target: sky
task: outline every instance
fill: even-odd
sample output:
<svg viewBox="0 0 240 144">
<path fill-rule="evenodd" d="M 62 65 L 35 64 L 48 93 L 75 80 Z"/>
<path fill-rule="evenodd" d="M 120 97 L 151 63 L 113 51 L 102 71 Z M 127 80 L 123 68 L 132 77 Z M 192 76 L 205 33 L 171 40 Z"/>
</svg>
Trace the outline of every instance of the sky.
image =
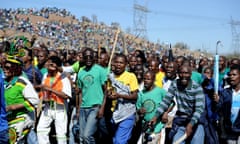
<svg viewBox="0 0 240 144">
<path fill-rule="evenodd" d="M 239 25 L 235 25 L 235 30 L 240 38 L 240 0 L 6 0 L 0 0 L 0 8 L 34 8 L 51 7 L 64 8 L 80 19 L 83 16 L 91 17 L 96 14 L 98 22 L 103 22 L 109 26 L 112 22 L 118 22 L 124 31 L 129 28 L 132 30 L 134 29 L 134 3 L 145 7 L 149 10 L 146 14 L 146 35 L 149 41 L 169 44 L 170 43 L 173 45 L 179 42 L 187 44 L 191 50 L 199 50 L 215 54 L 217 46 L 219 54 L 233 53 L 240 50 L 232 49 L 232 30 L 231 19 L 239 22 Z M 216 45 L 217 41 L 221 41 L 221 47 Z"/>
</svg>

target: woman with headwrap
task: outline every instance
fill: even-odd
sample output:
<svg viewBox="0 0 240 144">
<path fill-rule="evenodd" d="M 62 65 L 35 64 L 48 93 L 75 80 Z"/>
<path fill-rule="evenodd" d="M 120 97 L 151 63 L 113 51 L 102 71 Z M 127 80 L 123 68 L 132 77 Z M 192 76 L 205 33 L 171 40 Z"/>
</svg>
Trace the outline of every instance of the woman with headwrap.
<svg viewBox="0 0 240 144">
<path fill-rule="evenodd" d="M 31 83 L 22 72 L 22 69 L 21 62 L 13 57 L 8 57 L 5 62 L 3 66 L 3 70 L 5 77 L 4 85 L 5 89 L 5 93 L 4 94 L 6 102 L 6 106 L 7 116 L 9 127 L 9 131 L 10 143 L 24 143 L 25 139 L 25 137 L 32 128 L 34 127 L 35 121 L 34 117 L 35 109 L 39 101 L 38 95 L 33 86 Z"/>
</svg>

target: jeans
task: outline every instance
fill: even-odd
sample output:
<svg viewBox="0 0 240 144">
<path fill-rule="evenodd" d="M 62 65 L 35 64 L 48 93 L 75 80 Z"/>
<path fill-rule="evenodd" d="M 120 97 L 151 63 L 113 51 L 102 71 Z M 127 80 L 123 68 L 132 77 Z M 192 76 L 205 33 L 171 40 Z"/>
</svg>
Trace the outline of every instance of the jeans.
<svg viewBox="0 0 240 144">
<path fill-rule="evenodd" d="M 105 136 L 109 135 L 105 120 L 105 118 L 103 117 L 99 119 L 98 124 L 98 128 L 100 132 L 100 136 Z"/>
<path fill-rule="evenodd" d="M 105 117 L 103 117 L 98 120 L 98 124 L 97 137 L 96 142 L 102 144 L 100 143 L 104 143 L 111 144 L 112 142 L 111 135 L 109 133 L 109 128 L 107 124 L 108 124 L 105 119 Z"/>
<path fill-rule="evenodd" d="M 94 135 L 97 129 L 97 125 L 98 119 L 96 117 L 98 113 L 99 109 L 99 107 L 97 106 L 90 108 L 80 108 L 80 115 L 79 119 L 80 129 L 80 144 L 95 144 L 95 142 Z"/>
<path fill-rule="evenodd" d="M 32 144 L 36 143 L 37 144 L 38 142 L 37 135 L 35 131 L 33 130 L 35 129 L 31 129 L 28 134 L 27 137 L 27 142 L 28 144 Z"/>
<path fill-rule="evenodd" d="M 204 135 L 205 137 L 204 129 L 203 125 L 199 124 L 198 125 L 195 131 L 193 129 L 193 136 L 190 141 L 191 144 L 204 144 Z M 179 126 L 177 130 L 177 132 L 174 136 L 173 138 L 173 142 L 177 141 L 178 139 L 184 135 L 185 131 L 185 127 L 183 126 Z M 185 141 L 184 141 L 180 144 L 185 144 Z"/>
<path fill-rule="evenodd" d="M 72 129 L 73 125 L 77 124 L 77 122 L 78 122 L 76 118 L 77 118 L 76 115 L 76 108 L 74 107 L 72 111 L 72 113 L 69 126 L 69 144 L 75 144 L 76 142 L 75 143 L 75 139 Z"/>
<path fill-rule="evenodd" d="M 27 142 L 28 144 L 32 144 L 36 143 L 37 144 L 38 142 L 37 135 L 33 127 L 29 132 L 27 136 Z M 35 120 L 35 112 L 30 112 L 29 115 L 32 120 Z"/>
<path fill-rule="evenodd" d="M 9 142 L 9 133 L 7 128 L 6 130 L 0 131 L 0 143 L 3 144 L 8 144 Z"/>
</svg>

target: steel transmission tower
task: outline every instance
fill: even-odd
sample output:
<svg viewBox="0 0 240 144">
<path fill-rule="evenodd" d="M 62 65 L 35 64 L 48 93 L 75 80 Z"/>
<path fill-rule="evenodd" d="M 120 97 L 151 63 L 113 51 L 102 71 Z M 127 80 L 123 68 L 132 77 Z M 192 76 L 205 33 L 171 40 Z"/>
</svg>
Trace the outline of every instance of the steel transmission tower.
<svg viewBox="0 0 240 144">
<path fill-rule="evenodd" d="M 145 3 L 145 6 L 138 4 L 137 5 L 137 0 L 134 0 L 134 19 L 133 24 L 134 22 L 134 29 L 133 27 L 134 33 L 134 35 L 141 38 L 147 39 L 147 27 L 146 29 L 147 21 L 147 14 L 149 11 L 147 7 L 147 3 Z"/>
<path fill-rule="evenodd" d="M 92 16 L 92 22 L 93 24 L 97 24 L 98 22 L 97 17 L 94 13 Z"/>
<path fill-rule="evenodd" d="M 234 21 L 231 17 L 231 23 L 230 21 L 232 32 L 232 48 L 233 48 L 235 53 L 239 54 L 240 52 L 240 21 Z"/>
</svg>

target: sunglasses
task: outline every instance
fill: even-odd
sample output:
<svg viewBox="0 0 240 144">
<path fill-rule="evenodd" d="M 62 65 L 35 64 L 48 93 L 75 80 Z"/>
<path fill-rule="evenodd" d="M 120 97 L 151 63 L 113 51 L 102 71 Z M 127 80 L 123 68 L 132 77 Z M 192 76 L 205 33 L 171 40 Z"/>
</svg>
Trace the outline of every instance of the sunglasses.
<svg viewBox="0 0 240 144">
<path fill-rule="evenodd" d="M 82 57 L 85 59 L 93 59 L 95 57 L 92 55 L 86 55 Z"/>
</svg>

